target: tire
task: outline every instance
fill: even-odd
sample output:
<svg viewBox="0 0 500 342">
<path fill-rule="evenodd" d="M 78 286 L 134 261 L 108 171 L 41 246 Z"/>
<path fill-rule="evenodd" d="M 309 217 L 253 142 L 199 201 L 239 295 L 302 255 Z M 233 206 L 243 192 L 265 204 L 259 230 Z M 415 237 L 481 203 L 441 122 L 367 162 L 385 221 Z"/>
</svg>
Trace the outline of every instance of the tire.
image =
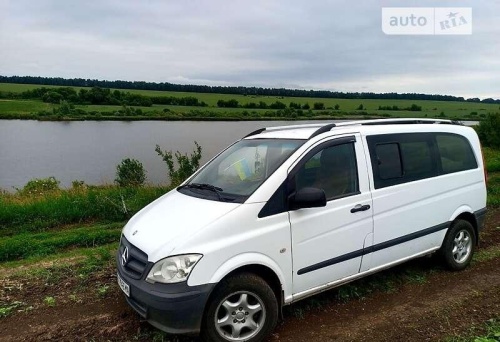
<svg viewBox="0 0 500 342">
<path fill-rule="evenodd" d="M 204 341 L 216 341 L 220 342 L 235 341 L 261 341 L 271 334 L 276 325 L 278 318 L 278 303 L 275 295 L 268 283 L 258 276 L 250 273 L 243 273 L 231 277 L 218 284 L 208 304 L 202 324 L 201 336 Z"/>
<path fill-rule="evenodd" d="M 441 255 L 446 267 L 454 271 L 459 271 L 465 269 L 471 262 L 474 252 L 476 244 L 476 237 L 474 229 L 470 222 L 463 220 L 457 220 L 452 225 L 445 237 L 441 250 Z"/>
</svg>

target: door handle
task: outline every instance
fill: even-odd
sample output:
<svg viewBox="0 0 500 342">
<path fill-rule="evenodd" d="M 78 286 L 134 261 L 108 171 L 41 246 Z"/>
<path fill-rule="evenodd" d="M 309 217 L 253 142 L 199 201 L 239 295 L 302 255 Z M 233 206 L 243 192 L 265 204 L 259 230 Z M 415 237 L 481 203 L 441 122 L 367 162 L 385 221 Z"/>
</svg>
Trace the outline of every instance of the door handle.
<svg viewBox="0 0 500 342">
<path fill-rule="evenodd" d="M 364 205 L 358 204 L 349 211 L 352 213 L 353 213 L 361 211 L 365 211 L 370 209 L 370 205 Z"/>
</svg>

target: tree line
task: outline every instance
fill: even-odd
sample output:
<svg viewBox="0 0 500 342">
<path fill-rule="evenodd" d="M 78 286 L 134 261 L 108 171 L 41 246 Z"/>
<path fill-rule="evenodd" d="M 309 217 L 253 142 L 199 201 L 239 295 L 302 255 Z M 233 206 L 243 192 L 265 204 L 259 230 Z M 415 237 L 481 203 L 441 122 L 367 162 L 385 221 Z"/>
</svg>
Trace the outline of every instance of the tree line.
<svg viewBox="0 0 500 342">
<path fill-rule="evenodd" d="M 420 100 L 451 101 L 491 103 L 495 103 L 500 104 L 500 99 L 489 98 L 481 100 L 478 98 L 468 98 L 446 95 L 411 93 L 400 93 L 346 92 L 341 92 L 321 90 L 309 90 L 297 89 L 275 88 L 231 86 L 186 85 L 163 82 L 126 81 L 122 80 L 111 81 L 105 80 L 76 78 L 70 79 L 55 77 L 15 76 L 0 76 L 0 83 L 7 83 L 34 84 L 47 85 L 66 86 L 89 87 L 148 90 L 170 91 L 185 92 L 209 93 L 232 94 L 254 96 L 276 96 L 299 97 L 324 98 L 355 99 L 382 99 L 405 100 Z"/>
<path fill-rule="evenodd" d="M 42 87 L 24 91 L 20 93 L 4 93 L 0 92 L 0 98 L 21 99 L 38 99 L 48 103 L 58 104 L 62 102 L 67 102 L 72 104 L 95 105 L 115 105 L 138 106 L 150 107 L 154 104 L 192 106 L 206 107 L 206 103 L 190 96 L 186 97 L 158 96 L 153 97 L 116 90 L 112 90 L 107 88 L 93 87 L 89 89 L 79 89 L 78 92 L 75 88 L 69 87 L 48 88 Z"/>
</svg>

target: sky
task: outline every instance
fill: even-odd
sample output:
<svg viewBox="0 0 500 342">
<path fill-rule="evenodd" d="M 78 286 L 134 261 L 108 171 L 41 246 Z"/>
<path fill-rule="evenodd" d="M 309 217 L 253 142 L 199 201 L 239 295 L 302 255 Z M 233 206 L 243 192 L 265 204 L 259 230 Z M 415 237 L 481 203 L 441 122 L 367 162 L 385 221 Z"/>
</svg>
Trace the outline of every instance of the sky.
<svg viewBox="0 0 500 342">
<path fill-rule="evenodd" d="M 162 82 L 190 84 L 259 86 L 356 92 L 412 92 L 486 98 L 500 98 L 500 0 L 453 1 L 441 0 L 376 0 L 355 1 L 257 0 L 244 1 L 232 0 L 98 0 L 75 1 L 61 0 L 0 0 L 0 75 L 23 75 L 53 77 Z M 472 35 L 387 35 L 382 30 L 382 7 L 472 7 Z"/>
</svg>

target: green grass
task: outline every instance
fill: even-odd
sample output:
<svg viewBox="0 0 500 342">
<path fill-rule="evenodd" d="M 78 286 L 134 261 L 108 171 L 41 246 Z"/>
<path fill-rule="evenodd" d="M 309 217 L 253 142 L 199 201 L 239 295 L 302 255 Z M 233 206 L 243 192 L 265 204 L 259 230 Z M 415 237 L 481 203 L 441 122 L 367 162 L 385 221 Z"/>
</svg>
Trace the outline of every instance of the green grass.
<svg viewBox="0 0 500 342">
<path fill-rule="evenodd" d="M 500 257 L 500 246 L 493 246 L 487 249 L 479 249 L 475 254 L 473 260 L 472 260 L 474 263 L 479 262 L 483 262 L 495 259 Z M 497 234 L 500 233 L 497 228 Z"/>
<path fill-rule="evenodd" d="M 71 260 L 75 261 L 80 260 L 88 260 L 90 259 L 95 260 L 106 259 L 105 254 L 114 255 L 118 245 L 116 241 L 102 245 L 98 247 L 73 247 L 67 250 L 61 251 L 48 255 L 38 255 L 27 257 L 23 259 L 2 262 L 0 265 L 0 269 L 5 271 L 20 268 L 25 270 L 32 268 L 39 269 L 38 264 L 42 262 L 46 265 L 49 264 L 61 264 L 61 260 Z M 98 255 L 100 259 L 96 259 Z"/>
<path fill-rule="evenodd" d="M 302 105 L 307 103 L 312 107 L 315 102 L 323 102 L 327 111 L 313 111 L 313 118 L 320 116 L 327 118 L 338 116 L 351 118 L 362 114 L 357 109 L 361 103 L 365 109 L 361 111 L 366 115 L 375 116 L 385 115 L 389 117 L 440 117 L 441 111 L 446 116 L 442 118 L 478 120 L 487 113 L 500 112 L 499 105 L 492 104 L 461 102 L 413 100 L 347 99 L 293 97 L 261 96 L 251 96 L 227 94 L 175 92 L 139 90 L 122 90 L 127 92 L 150 96 L 167 96 L 182 97 L 191 96 L 207 103 L 210 107 L 169 106 L 163 105 L 155 105 L 151 107 L 138 107 L 147 115 L 152 115 L 158 118 L 170 120 L 181 119 L 190 120 L 199 118 L 236 119 L 245 120 L 249 119 L 278 117 L 275 110 L 265 109 L 217 108 L 217 100 L 235 99 L 242 105 L 252 102 L 258 103 L 262 101 L 268 104 L 280 101 L 288 105 L 291 101 Z M 38 119 L 37 115 L 31 114 L 44 110 L 51 111 L 59 106 L 31 100 L 0 100 L 0 118 Z M 98 111 L 103 116 L 113 116 L 113 112 L 120 110 L 121 106 L 111 106 L 91 105 L 85 106 L 79 105 L 75 107 L 87 112 Z M 17 93 L 31 89 L 45 87 L 41 85 L 36 85 L 0 83 L 0 92 L 12 92 Z M 422 107 L 422 111 L 394 111 L 378 110 L 379 106 L 396 106 L 403 108 L 410 107 L 413 103 Z M 103 119 L 90 116 L 88 117 L 80 115 L 75 119 Z M 128 119 L 147 119 L 147 117 L 128 117 Z M 281 119 L 296 119 L 295 117 L 286 116 Z M 333 109 L 335 105 L 340 105 L 339 111 Z M 169 109 L 170 113 L 162 113 L 165 108 Z M 66 119 L 46 117 L 43 119 Z M 304 119 L 309 117 L 305 116 L 300 118 Z M 55 86 L 44 86 L 48 88 Z M 83 87 L 73 87 L 79 89 Z"/>
<path fill-rule="evenodd" d="M 91 187 L 87 189 L 80 189 L 60 190 L 46 193 L 39 196 L 16 194 L 0 194 L 0 237 L 29 232 L 42 232 L 54 227 L 59 227 L 65 225 L 86 222 L 123 222 L 145 206 L 168 191 L 169 187 L 155 187 L 121 188 L 114 186 L 103 186 L 101 187 Z"/>
<path fill-rule="evenodd" d="M 0 261 L 8 261 L 22 259 L 32 257 L 39 257 L 57 253 L 69 248 L 80 247 L 94 247 L 108 244 L 113 242 L 118 243 L 123 225 L 118 222 L 113 224 L 85 226 L 68 230 L 40 233 L 36 234 L 28 233 L 18 234 L 11 237 L 7 237 L 0 240 Z"/>
<path fill-rule="evenodd" d="M 15 115 L 26 116 L 34 112 L 45 110 L 51 111 L 56 105 L 45 103 L 41 101 L 31 100 L 12 100 L 0 99 L 0 118 L 9 115 Z"/>
</svg>

